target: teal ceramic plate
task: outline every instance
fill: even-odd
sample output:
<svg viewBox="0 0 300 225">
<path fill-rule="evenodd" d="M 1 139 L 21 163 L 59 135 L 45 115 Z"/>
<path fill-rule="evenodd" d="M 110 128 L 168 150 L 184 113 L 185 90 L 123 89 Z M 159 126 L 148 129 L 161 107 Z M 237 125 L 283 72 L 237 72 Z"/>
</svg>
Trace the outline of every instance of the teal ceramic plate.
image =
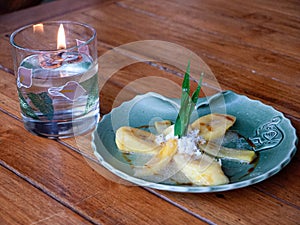
<svg viewBox="0 0 300 225">
<path fill-rule="evenodd" d="M 151 126 L 155 121 L 165 119 L 175 121 L 179 108 L 180 99 L 170 99 L 154 93 L 149 93 L 137 96 L 133 99 L 112 110 L 109 114 L 105 115 L 99 123 L 97 129 L 93 134 L 93 143 L 95 155 L 103 166 L 116 175 L 134 184 L 147 187 L 163 190 L 179 192 L 189 192 L 200 193 L 222 191 L 245 187 L 264 180 L 277 173 L 285 166 L 289 163 L 296 151 L 296 144 L 297 140 L 296 133 L 290 122 L 284 115 L 273 108 L 262 103 L 248 98 L 230 91 L 226 91 L 209 97 L 201 99 L 197 102 L 197 111 L 192 116 L 191 122 L 199 116 L 211 113 L 225 113 L 233 115 L 237 118 L 236 122 L 226 136 L 224 144 L 232 147 L 236 146 L 246 148 L 250 148 L 249 143 L 253 143 L 258 154 L 257 160 L 250 164 L 245 164 L 230 160 L 223 160 L 222 163 L 223 170 L 230 180 L 229 184 L 214 186 L 195 186 L 181 185 L 169 183 L 157 183 L 144 180 L 133 176 L 132 165 L 136 163 L 135 155 L 125 155 L 119 152 L 115 143 L 115 133 L 118 128 L 122 126 L 140 127 L 146 125 L 151 132 Z"/>
</svg>

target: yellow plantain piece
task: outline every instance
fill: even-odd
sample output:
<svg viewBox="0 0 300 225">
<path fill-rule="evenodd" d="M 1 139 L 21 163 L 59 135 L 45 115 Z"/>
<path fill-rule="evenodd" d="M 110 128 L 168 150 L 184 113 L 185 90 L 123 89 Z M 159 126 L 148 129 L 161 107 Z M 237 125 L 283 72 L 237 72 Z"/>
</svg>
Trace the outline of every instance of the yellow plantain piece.
<svg viewBox="0 0 300 225">
<path fill-rule="evenodd" d="M 146 163 L 143 167 L 135 168 L 135 176 L 142 177 L 146 177 L 155 175 L 159 175 L 164 176 L 166 171 L 165 170 L 168 166 L 168 165 L 177 151 L 177 140 L 175 139 L 170 139 L 165 143 L 161 149 L 150 161 Z"/>
<path fill-rule="evenodd" d="M 193 130 L 198 129 L 199 131 L 199 135 L 203 137 L 207 141 L 216 139 L 223 136 L 227 130 L 227 129 L 233 125 L 236 120 L 237 119 L 233 116 L 225 114 L 210 114 L 203 116 L 198 119 L 191 124 L 191 126 Z"/>
<path fill-rule="evenodd" d="M 155 141 L 156 137 L 155 135 L 149 132 L 140 129 L 124 126 L 125 127 L 121 127 L 117 130 L 116 135 L 115 141 L 119 149 L 124 152 L 146 153 L 153 154 L 157 152 L 161 149 L 161 145 L 160 145 Z"/>
<path fill-rule="evenodd" d="M 204 145 L 199 145 L 199 148 L 206 153 L 212 156 L 219 158 L 223 158 L 227 159 L 236 160 L 247 163 L 251 163 L 257 156 L 255 152 L 251 150 L 237 149 L 227 148 L 219 145 L 215 143 L 209 142 L 208 144 Z"/>
<path fill-rule="evenodd" d="M 171 124 L 172 124 L 170 120 L 164 120 L 162 121 L 156 121 L 154 124 L 156 130 L 158 134 L 162 134 L 164 130 L 171 126 Z"/>
<path fill-rule="evenodd" d="M 182 154 L 176 154 L 173 158 L 178 167 L 181 174 L 173 176 L 171 179 L 180 183 L 191 183 L 194 185 L 200 185 L 207 186 L 216 185 L 220 185 L 229 183 L 229 180 L 223 171 L 220 164 L 213 158 L 204 154 L 202 155 L 201 159 L 196 159 L 198 160 L 193 159 L 190 155 Z M 180 180 L 176 180 L 177 177 L 181 177 Z M 182 178 L 184 174 L 185 179 Z"/>
</svg>

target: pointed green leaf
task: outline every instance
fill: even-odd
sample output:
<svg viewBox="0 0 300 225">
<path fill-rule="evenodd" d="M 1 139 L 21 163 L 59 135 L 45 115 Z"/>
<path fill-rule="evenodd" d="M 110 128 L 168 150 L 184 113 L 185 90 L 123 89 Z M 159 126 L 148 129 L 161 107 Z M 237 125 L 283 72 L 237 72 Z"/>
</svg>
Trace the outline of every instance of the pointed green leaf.
<svg viewBox="0 0 300 225">
<path fill-rule="evenodd" d="M 189 94 L 190 92 L 190 80 L 189 82 L 190 74 L 190 62 L 188 62 L 188 65 L 185 73 L 184 78 L 182 85 L 182 92 L 185 92 Z"/>
<path fill-rule="evenodd" d="M 190 117 L 194 109 L 196 103 L 198 99 L 199 95 L 201 89 L 202 81 L 204 75 L 202 72 L 201 75 L 200 80 L 199 80 L 197 88 L 194 92 L 191 99 L 190 95 L 189 97 L 190 87 L 189 81 L 190 71 L 190 63 L 189 61 L 186 71 L 182 85 L 182 89 L 181 104 L 179 112 L 175 122 L 174 132 L 174 136 L 178 136 L 179 138 L 187 134 L 189 122 L 190 122 Z"/>
<path fill-rule="evenodd" d="M 187 128 L 186 124 L 189 119 L 188 120 L 188 115 L 190 98 L 188 94 L 189 93 L 183 92 L 181 100 L 182 100 L 182 104 L 181 105 L 180 110 L 177 117 L 174 128 L 174 135 L 180 137 L 182 137 L 187 129 Z"/>
<path fill-rule="evenodd" d="M 195 105 L 196 104 L 198 99 L 202 84 L 202 80 L 203 80 L 204 73 L 202 71 L 199 82 L 198 83 L 197 89 L 195 91 L 192 96 L 192 101 Z"/>
</svg>

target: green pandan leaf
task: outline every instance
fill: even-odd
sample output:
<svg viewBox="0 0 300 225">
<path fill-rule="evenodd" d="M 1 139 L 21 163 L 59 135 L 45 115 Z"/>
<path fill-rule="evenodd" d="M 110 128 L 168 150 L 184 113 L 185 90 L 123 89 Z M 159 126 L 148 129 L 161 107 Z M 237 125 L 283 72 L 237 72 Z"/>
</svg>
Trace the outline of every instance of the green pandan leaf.
<svg viewBox="0 0 300 225">
<path fill-rule="evenodd" d="M 202 84 L 203 76 L 204 78 L 204 73 L 202 72 L 200 76 L 200 80 L 199 80 L 197 88 L 193 94 L 192 97 L 192 101 L 195 105 L 196 104 L 199 96 Z"/>
<path fill-rule="evenodd" d="M 174 136 L 182 137 L 183 136 L 187 133 L 187 128 L 186 124 L 189 124 L 189 113 L 187 113 L 191 110 L 189 110 L 190 106 L 190 98 L 187 92 L 183 92 L 182 95 L 181 99 L 181 103 L 182 103 L 175 123 L 174 132 Z"/>
<path fill-rule="evenodd" d="M 190 75 L 190 62 L 188 62 L 188 65 L 185 73 L 184 78 L 182 85 L 182 93 L 184 93 L 184 92 L 189 94 L 190 92 L 190 83 L 189 79 Z"/>
<path fill-rule="evenodd" d="M 26 100 L 21 93 L 19 89 L 18 90 L 18 94 L 20 103 L 20 107 L 23 114 L 24 115 L 32 118 L 35 119 L 39 120 L 39 118 L 35 113 L 34 111 L 26 101 Z"/>
<path fill-rule="evenodd" d="M 42 114 L 48 118 L 46 119 L 53 120 L 54 110 L 52 102 L 52 99 L 48 96 L 47 92 L 43 92 L 38 94 L 32 93 L 28 93 L 28 96 L 32 102 L 35 107 L 39 109 Z"/>
<path fill-rule="evenodd" d="M 181 104 L 179 112 L 175 122 L 174 132 L 174 136 L 178 136 L 179 138 L 186 135 L 188 130 L 188 126 L 190 121 L 190 117 L 194 109 L 196 103 L 198 99 L 199 95 L 201 89 L 202 81 L 204 75 L 205 74 L 201 73 L 201 77 L 199 81 L 197 89 L 193 92 L 192 99 L 189 95 L 190 89 L 189 79 L 190 73 L 190 63 L 188 63 L 188 64 L 184 78 L 182 85 L 182 89 Z"/>
</svg>

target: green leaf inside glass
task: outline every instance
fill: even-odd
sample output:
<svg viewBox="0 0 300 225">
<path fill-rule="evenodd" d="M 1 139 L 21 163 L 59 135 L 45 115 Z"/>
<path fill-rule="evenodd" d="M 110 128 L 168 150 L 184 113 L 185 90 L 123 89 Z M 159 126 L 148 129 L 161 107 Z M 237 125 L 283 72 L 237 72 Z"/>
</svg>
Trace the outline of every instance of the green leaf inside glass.
<svg viewBox="0 0 300 225">
<path fill-rule="evenodd" d="M 32 102 L 34 106 L 40 110 L 47 118 L 47 119 L 52 120 L 54 115 L 54 110 L 52 102 L 52 99 L 48 96 L 47 92 L 43 92 L 38 94 L 32 93 L 28 93 L 28 96 Z"/>
</svg>

